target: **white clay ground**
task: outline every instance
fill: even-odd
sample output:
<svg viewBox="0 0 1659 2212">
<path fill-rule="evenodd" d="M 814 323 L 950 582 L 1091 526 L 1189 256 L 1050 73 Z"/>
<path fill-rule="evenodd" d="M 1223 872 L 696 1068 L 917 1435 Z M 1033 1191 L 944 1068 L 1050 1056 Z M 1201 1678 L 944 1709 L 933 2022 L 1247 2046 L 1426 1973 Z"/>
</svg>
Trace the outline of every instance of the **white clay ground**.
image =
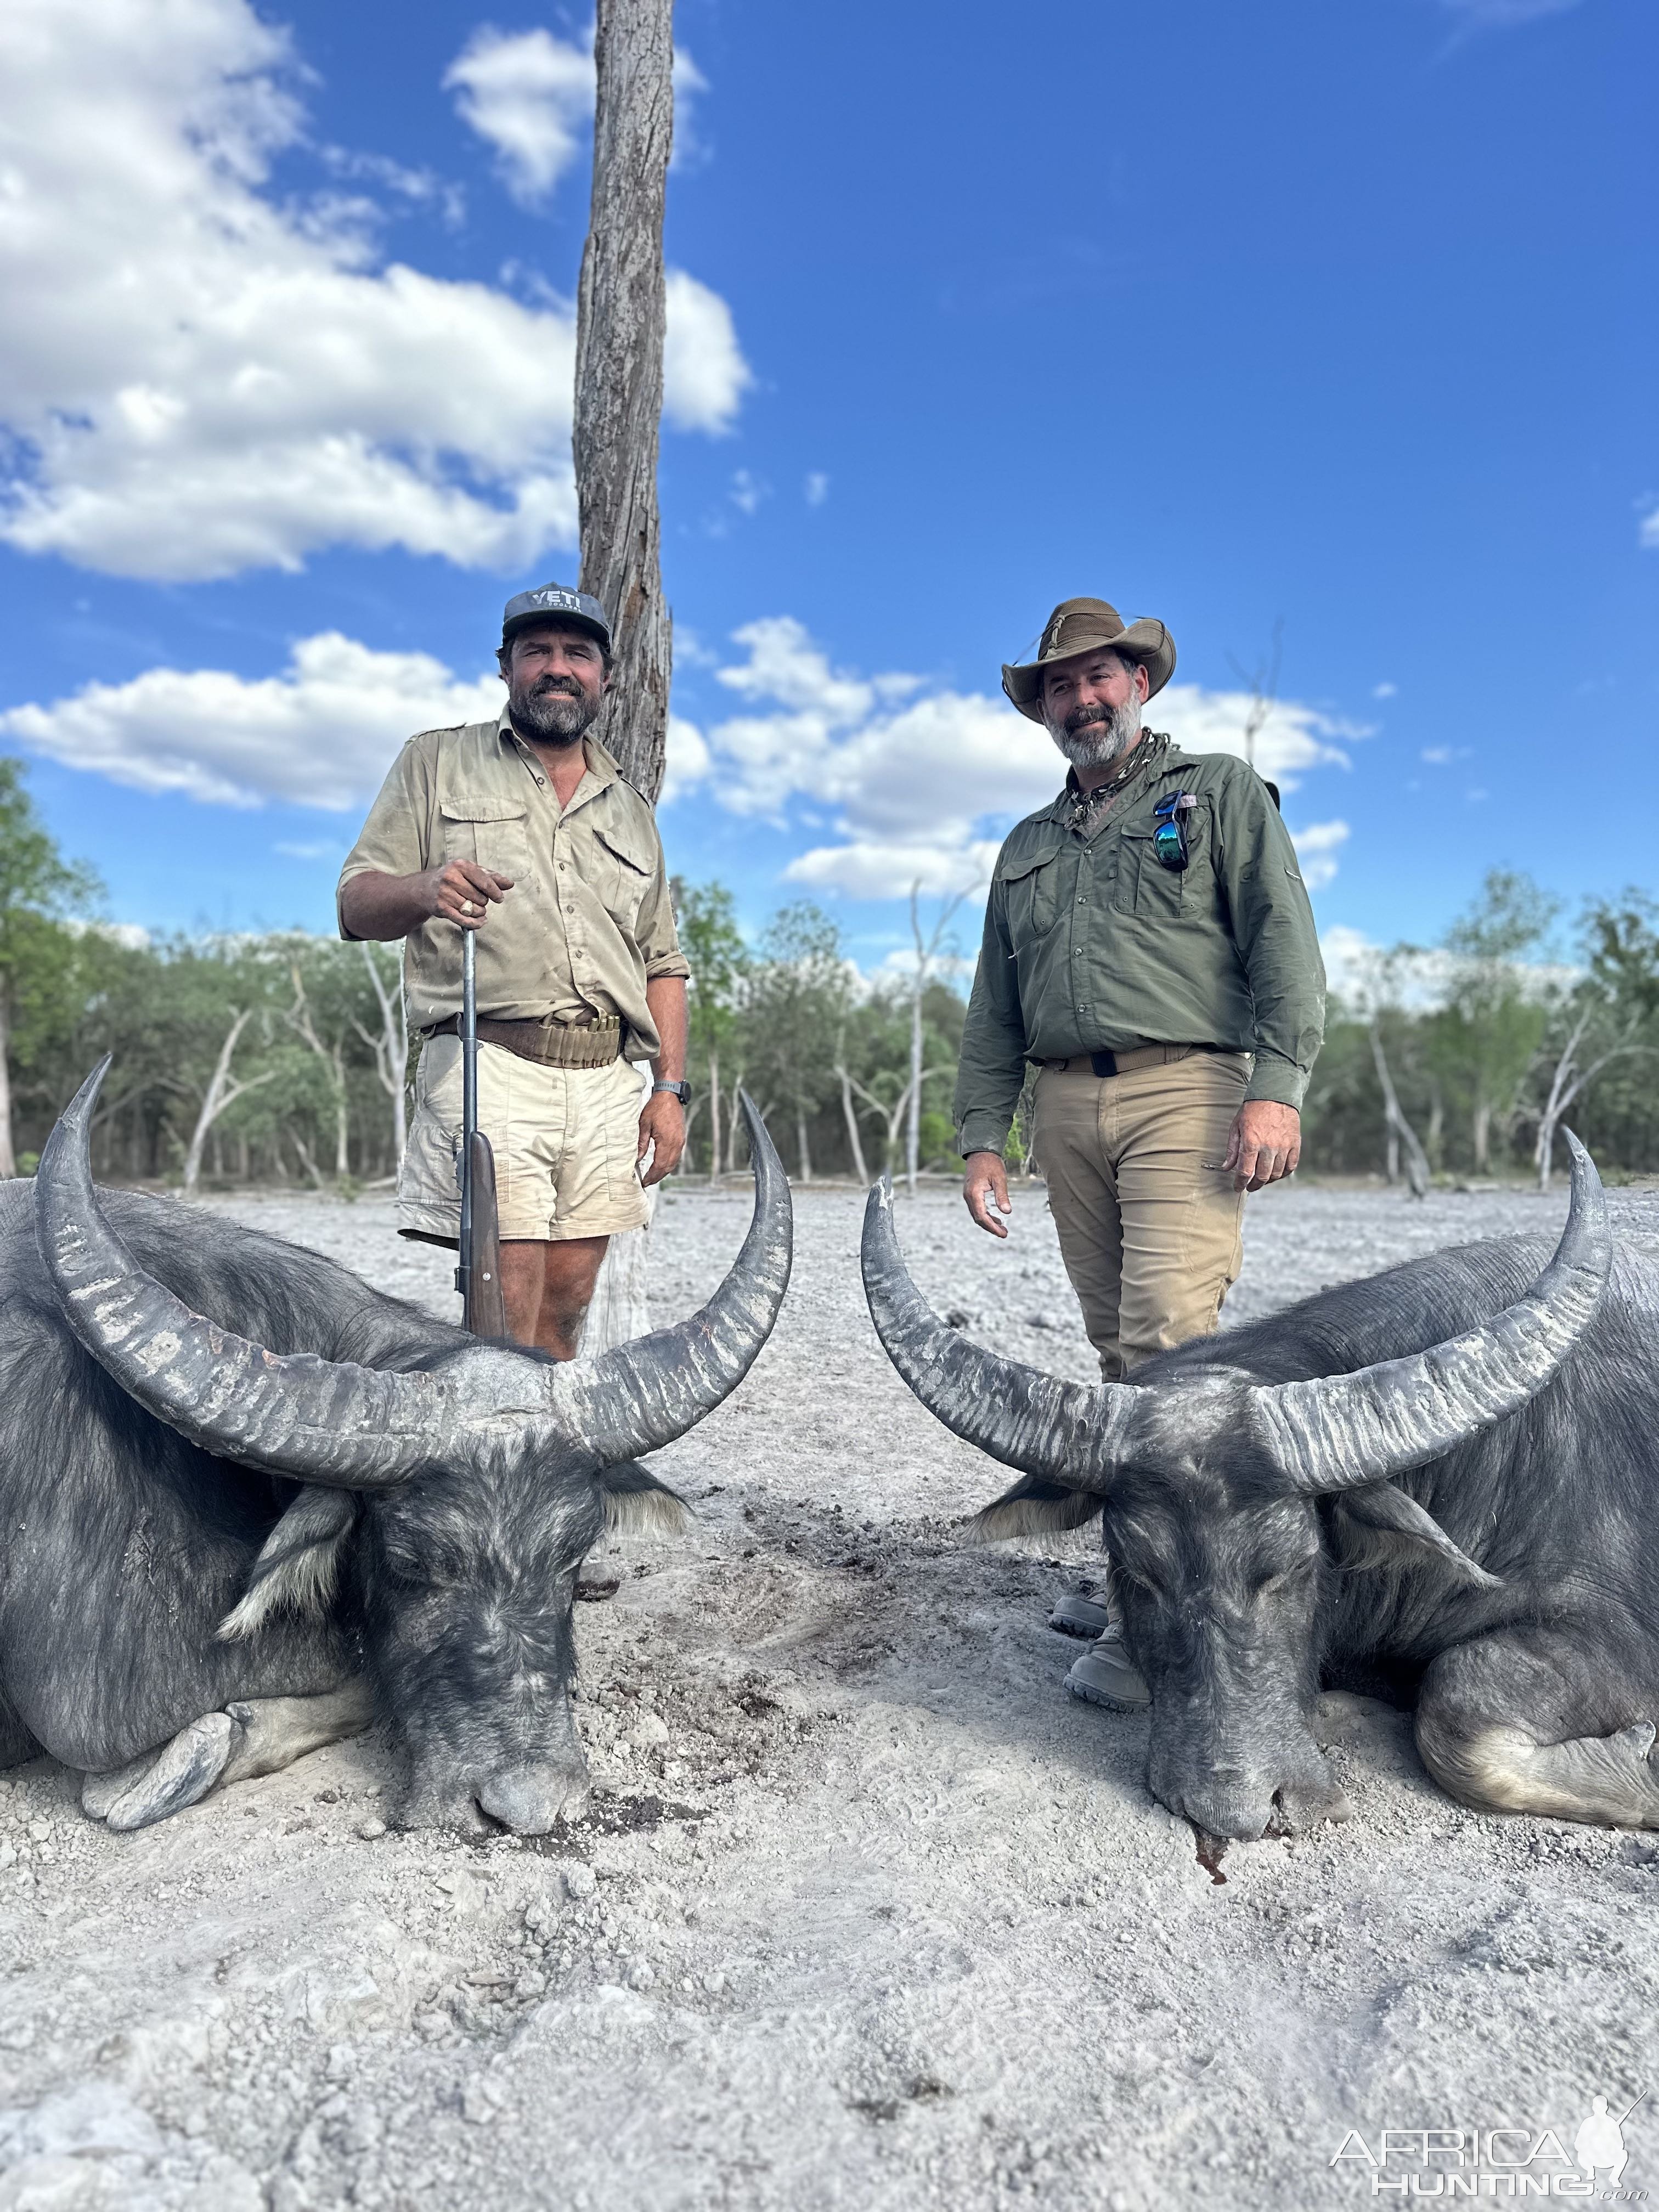
<svg viewBox="0 0 1659 2212">
<path fill-rule="evenodd" d="M 1356 1699 L 1328 1701 L 1332 1759 L 1358 1818 L 1304 1840 L 1233 1847 L 1218 1887 L 1142 1784 L 1146 1725 L 1067 1700 L 1060 1686 L 1075 1648 L 1045 1627 L 1047 1606 L 1091 1553 L 960 1548 L 957 1522 L 1006 1479 L 921 1411 L 878 1351 L 857 1282 L 858 1195 L 799 1191 L 797 1270 L 777 1334 L 738 1397 L 658 1462 L 699 1511 L 688 1540 L 614 1550 L 589 1570 L 621 1578 L 614 1600 L 580 1607 L 580 1720 L 598 1786 L 592 1818 L 566 1838 L 472 1844 L 382 1831 L 388 1752 L 374 1736 L 323 1753 L 134 1837 L 113 1837 L 81 1820 L 74 1778 L 43 1761 L 0 1784 L 0 2212 L 298 2212 L 313 2206 L 644 2212 L 989 2206 L 1344 2205 L 1372 2198 L 1371 2172 L 1356 2156 L 1331 2166 L 1350 2129 L 1553 2127 L 1567 2146 L 1597 2091 L 1620 2110 L 1659 2076 L 1659 1868 L 1643 1838 L 1459 1810 L 1426 1779 L 1402 1718 Z M 1353 1194 L 1306 1188 L 1254 1200 L 1237 1317 L 1437 1244 L 1560 1224 L 1564 1196 Z M 1012 1244 L 994 1248 L 943 1189 L 899 1205 L 900 1231 L 920 1282 L 994 1346 L 1084 1379 L 1090 1362 L 1038 1188 L 1019 1191 Z M 252 1198 L 226 1206 L 449 1314 L 447 1259 L 394 1241 L 386 1204 Z M 654 1237 L 657 1318 L 699 1303 L 736 1251 L 749 1203 L 738 1191 L 671 1197 Z M 1659 2109 L 1650 2100 L 1629 2123 L 1626 2191 L 1659 2186 Z M 1659 1199 L 1613 1194 L 1625 1234 L 1659 1237 Z"/>
</svg>

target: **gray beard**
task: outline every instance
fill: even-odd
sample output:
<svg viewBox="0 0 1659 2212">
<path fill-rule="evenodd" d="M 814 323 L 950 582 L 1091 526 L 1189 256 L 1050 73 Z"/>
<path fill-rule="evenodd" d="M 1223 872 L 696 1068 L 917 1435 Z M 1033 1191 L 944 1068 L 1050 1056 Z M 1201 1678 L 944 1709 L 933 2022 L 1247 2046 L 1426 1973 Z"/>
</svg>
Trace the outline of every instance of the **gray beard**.
<svg viewBox="0 0 1659 2212">
<path fill-rule="evenodd" d="M 521 736 L 533 742 L 563 746 L 576 744 L 598 715 L 599 702 L 562 691 L 538 691 L 534 685 L 509 690 L 509 711 L 513 724 Z"/>
<path fill-rule="evenodd" d="M 1102 714 L 1098 709 L 1082 710 L 1089 718 L 1079 722 L 1075 715 L 1059 726 L 1051 722 L 1044 724 L 1056 746 L 1074 767 L 1097 767 L 1109 764 L 1126 752 L 1135 741 L 1142 728 L 1142 702 L 1133 696 L 1122 706 Z"/>
</svg>

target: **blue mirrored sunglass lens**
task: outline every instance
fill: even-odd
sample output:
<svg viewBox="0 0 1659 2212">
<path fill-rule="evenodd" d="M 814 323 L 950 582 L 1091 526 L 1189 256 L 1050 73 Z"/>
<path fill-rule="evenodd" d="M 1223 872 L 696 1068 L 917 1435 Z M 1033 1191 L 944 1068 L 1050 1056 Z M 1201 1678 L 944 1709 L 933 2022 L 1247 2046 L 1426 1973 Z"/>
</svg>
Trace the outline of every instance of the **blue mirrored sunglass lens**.
<svg viewBox="0 0 1659 2212">
<path fill-rule="evenodd" d="M 1186 856 L 1180 831 L 1173 823 L 1160 823 L 1154 831 L 1152 842 L 1156 857 L 1162 865 L 1171 867 L 1184 866 Z"/>
</svg>

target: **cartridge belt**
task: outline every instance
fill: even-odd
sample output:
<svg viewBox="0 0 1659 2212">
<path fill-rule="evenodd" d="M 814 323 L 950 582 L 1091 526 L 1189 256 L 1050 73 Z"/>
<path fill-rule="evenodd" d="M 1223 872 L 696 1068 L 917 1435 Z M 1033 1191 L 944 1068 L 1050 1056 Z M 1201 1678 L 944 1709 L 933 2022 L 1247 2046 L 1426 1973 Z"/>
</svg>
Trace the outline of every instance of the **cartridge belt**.
<svg viewBox="0 0 1659 2212">
<path fill-rule="evenodd" d="M 617 1062 L 622 1053 L 623 1022 L 614 1015 L 586 1022 L 561 1022 L 550 1017 L 538 1020 L 500 1020 L 479 1016 L 476 1024 L 478 1041 L 497 1046 L 525 1060 L 544 1065 L 569 1068 L 598 1068 Z M 459 1017 L 451 1017 L 427 1031 L 428 1036 L 460 1035 Z"/>
</svg>

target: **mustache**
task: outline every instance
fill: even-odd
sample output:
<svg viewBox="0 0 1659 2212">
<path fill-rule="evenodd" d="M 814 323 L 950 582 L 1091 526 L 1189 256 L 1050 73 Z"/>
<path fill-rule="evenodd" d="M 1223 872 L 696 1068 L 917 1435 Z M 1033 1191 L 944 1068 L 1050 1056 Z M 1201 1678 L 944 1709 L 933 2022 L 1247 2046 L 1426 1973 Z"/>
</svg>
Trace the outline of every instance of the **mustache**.
<svg viewBox="0 0 1659 2212">
<path fill-rule="evenodd" d="M 1066 734 L 1071 735 L 1094 724 L 1111 720 L 1113 710 L 1105 705 L 1097 702 L 1079 708 L 1065 719 L 1062 726 Z"/>
<path fill-rule="evenodd" d="M 535 681 L 530 687 L 530 696 L 533 697 L 550 695 L 571 696 L 579 699 L 582 696 L 580 685 L 574 679 L 547 676 Z"/>
</svg>

